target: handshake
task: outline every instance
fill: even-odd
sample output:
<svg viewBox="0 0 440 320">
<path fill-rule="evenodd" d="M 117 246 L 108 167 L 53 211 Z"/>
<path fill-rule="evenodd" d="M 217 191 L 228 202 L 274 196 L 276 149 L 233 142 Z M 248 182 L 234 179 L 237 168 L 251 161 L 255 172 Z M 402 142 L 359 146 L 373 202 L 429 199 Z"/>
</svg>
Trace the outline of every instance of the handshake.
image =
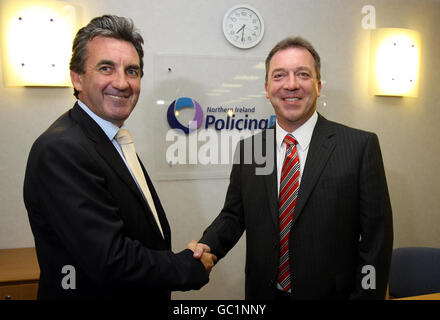
<svg viewBox="0 0 440 320">
<path fill-rule="evenodd" d="M 193 256 L 195 259 L 199 259 L 200 261 L 203 265 L 208 273 L 209 274 L 217 261 L 217 257 L 213 254 L 210 253 L 210 248 L 207 244 L 199 243 L 195 240 L 193 240 L 187 245 L 187 249 L 189 249 L 193 251 Z"/>
</svg>

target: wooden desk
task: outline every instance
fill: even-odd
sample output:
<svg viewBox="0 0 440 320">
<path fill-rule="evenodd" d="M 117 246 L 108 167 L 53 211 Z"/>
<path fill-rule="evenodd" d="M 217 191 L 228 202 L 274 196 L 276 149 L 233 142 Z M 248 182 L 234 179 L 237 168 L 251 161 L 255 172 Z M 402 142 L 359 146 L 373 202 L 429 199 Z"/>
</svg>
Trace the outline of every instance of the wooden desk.
<svg viewBox="0 0 440 320">
<path fill-rule="evenodd" d="M 422 295 L 409 297 L 393 299 L 394 300 L 440 300 L 440 293 L 436 293 L 432 294 Z"/>
<path fill-rule="evenodd" d="M 35 248 L 20 248 L 16 249 L 0 249 L 0 300 L 32 300 L 37 298 L 38 282 L 40 272 L 35 252 Z"/>
</svg>

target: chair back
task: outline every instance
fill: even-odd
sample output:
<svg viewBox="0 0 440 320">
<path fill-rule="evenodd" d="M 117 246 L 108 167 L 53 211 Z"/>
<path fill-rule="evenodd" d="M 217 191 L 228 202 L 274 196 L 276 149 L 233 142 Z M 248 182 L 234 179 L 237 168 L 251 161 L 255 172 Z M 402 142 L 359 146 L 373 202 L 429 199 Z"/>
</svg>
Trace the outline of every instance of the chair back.
<svg viewBox="0 0 440 320">
<path fill-rule="evenodd" d="M 397 298 L 436 293 L 440 292 L 440 248 L 420 247 L 407 247 L 403 248 L 398 248 L 393 250 L 392 257 L 389 281 L 389 296 Z"/>
</svg>

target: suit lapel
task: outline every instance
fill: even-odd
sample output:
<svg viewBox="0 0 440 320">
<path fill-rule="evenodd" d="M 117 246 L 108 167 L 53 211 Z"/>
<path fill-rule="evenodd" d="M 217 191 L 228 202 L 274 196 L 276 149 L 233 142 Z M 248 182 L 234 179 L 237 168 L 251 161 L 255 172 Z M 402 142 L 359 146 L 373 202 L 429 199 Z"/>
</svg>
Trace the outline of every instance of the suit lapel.
<svg viewBox="0 0 440 320">
<path fill-rule="evenodd" d="M 76 104 L 75 105 L 71 113 L 73 119 L 78 123 L 89 138 L 95 142 L 96 150 L 107 163 L 118 175 L 131 191 L 135 193 L 139 198 L 148 212 L 147 216 L 153 227 L 162 239 L 162 236 L 148 204 L 144 198 L 132 177 L 128 169 L 114 146 L 96 122 L 92 119 Z M 147 182 L 149 180 L 142 163 L 141 163 Z M 153 194 L 150 181 L 149 188 Z M 169 235 L 169 227 L 167 227 L 168 233 Z M 154 199 L 155 204 L 158 202 Z M 160 220 L 162 224 L 163 218 Z M 157 210 L 160 211 L 157 207 L 156 205 Z"/>
<path fill-rule="evenodd" d="M 276 134 L 276 130 L 275 125 L 273 128 L 269 129 L 271 133 L 268 137 L 267 134 L 268 130 L 264 131 L 262 140 L 263 142 L 263 147 L 266 153 L 266 157 L 269 153 L 269 156 L 273 155 L 273 159 L 268 161 L 273 161 L 273 168 L 272 173 L 264 176 L 264 180 L 266 189 L 266 193 L 271 215 L 275 226 L 278 228 L 278 223 L 279 217 L 278 209 L 277 180 L 277 169 Z M 273 139 L 273 149 L 271 153 L 266 151 L 266 138 Z"/>
<path fill-rule="evenodd" d="M 136 185 L 122 159 L 111 142 L 96 122 L 92 119 L 76 104 L 75 105 L 71 113 L 74 120 L 78 123 L 89 138 L 95 142 L 97 151 L 108 164 L 120 177 L 127 185 L 130 189 L 141 197 L 142 197 Z"/>
<path fill-rule="evenodd" d="M 294 215 L 292 225 L 293 226 L 301 214 L 307 201 L 317 182 L 328 160 L 336 145 L 334 137 L 335 132 L 332 129 L 331 123 L 322 116 L 318 114 L 318 120 L 315 127 L 310 144 L 306 162 L 302 178 Z"/>
<path fill-rule="evenodd" d="M 155 207 L 157 212 L 162 229 L 165 238 L 169 243 L 171 247 L 171 232 L 169 224 L 159 198 L 157 194 L 150 178 L 146 170 L 138 156 L 139 162 L 142 168 L 147 184 L 154 202 Z M 154 228 L 158 234 L 162 237 L 162 235 L 152 213 L 149 216 Z M 151 210 L 149 206 L 147 207 Z"/>
</svg>

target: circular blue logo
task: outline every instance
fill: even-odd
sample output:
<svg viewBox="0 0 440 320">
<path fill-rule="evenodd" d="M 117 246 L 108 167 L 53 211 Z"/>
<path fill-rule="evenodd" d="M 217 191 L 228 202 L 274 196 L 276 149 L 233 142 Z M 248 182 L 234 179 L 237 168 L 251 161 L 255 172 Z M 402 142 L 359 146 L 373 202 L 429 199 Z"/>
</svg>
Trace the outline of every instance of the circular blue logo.
<svg viewBox="0 0 440 320">
<path fill-rule="evenodd" d="M 203 118 L 203 111 L 200 105 L 196 100 L 186 97 L 182 97 L 172 102 L 168 109 L 167 114 L 167 119 L 169 124 L 171 128 L 175 129 L 179 129 L 185 132 L 185 134 L 189 134 L 189 132 L 199 128 L 202 124 Z M 195 113 L 193 121 L 197 123 L 195 128 L 190 128 L 181 124 L 176 117 L 176 113 L 183 108 L 195 108 Z"/>
</svg>

